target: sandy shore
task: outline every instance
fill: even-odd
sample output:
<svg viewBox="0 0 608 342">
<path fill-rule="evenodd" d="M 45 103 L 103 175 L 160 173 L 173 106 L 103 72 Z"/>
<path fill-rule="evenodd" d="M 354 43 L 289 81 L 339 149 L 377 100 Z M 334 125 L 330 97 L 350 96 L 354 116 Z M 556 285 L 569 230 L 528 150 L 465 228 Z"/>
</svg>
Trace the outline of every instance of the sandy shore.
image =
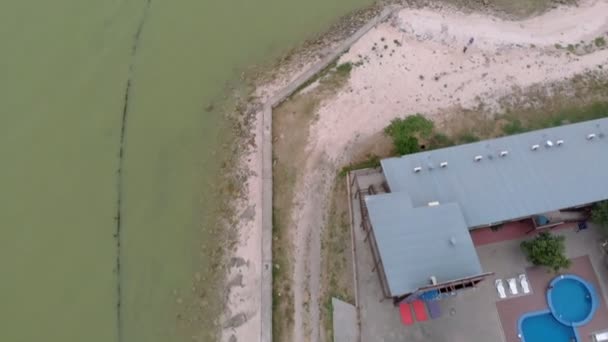
<svg viewBox="0 0 608 342">
<path fill-rule="evenodd" d="M 340 63 L 351 62 L 355 64 L 347 85 L 340 93 L 324 101 L 318 111 L 318 118 L 310 129 L 310 137 L 306 148 L 308 156 L 302 177 L 297 181 L 292 215 L 295 269 L 293 283 L 295 307 L 294 341 L 319 341 L 319 308 L 321 256 L 320 238 L 332 182 L 339 167 L 349 160 L 358 144 L 378 133 L 395 117 L 418 112 L 437 120 L 446 109 L 455 107 L 474 108 L 482 103 L 495 112 L 501 111 L 498 99 L 530 86 L 564 80 L 591 70 L 608 70 L 608 49 L 594 48 L 593 40 L 601 35 L 608 41 L 608 1 L 583 1 L 578 7 L 563 7 L 527 20 L 514 22 L 477 14 L 465 14 L 452 10 L 404 9 L 365 35 L 341 58 Z M 243 218 L 239 229 L 240 237 L 229 277 L 228 312 L 224 319 L 225 325 L 223 341 L 257 341 L 260 334 L 259 316 L 261 260 L 261 168 L 260 151 L 254 147 L 244 159 L 252 173 L 247 182 L 248 199 L 239 204 Z M 296 76 L 297 72 L 281 79 L 259 92 L 263 100 Z M 570 43 L 590 46 L 586 53 L 572 54 L 565 49 Z M 254 128 L 255 146 L 261 146 L 261 121 L 259 116 Z"/>
</svg>

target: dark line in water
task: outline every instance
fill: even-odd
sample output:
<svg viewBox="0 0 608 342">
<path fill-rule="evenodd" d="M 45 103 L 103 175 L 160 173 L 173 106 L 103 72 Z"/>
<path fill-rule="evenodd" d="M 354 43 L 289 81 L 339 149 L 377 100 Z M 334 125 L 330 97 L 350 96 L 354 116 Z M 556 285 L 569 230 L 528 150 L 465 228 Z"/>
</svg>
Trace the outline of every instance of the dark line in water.
<svg viewBox="0 0 608 342">
<path fill-rule="evenodd" d="M 137 50 L 141 35 L 142 30 L 147 18 L 149 8 L 151 4 L 151 0 L 146 0 L 142 16 L 134 36 L 131 53 L 131 61 L 129 67 L 129 73 L 126 84 L 124 95 L 120 136 L 119 159 L 117 171 L 117 206 L 115 219 L 116 223 L 114 237 L 116 241 L 116 296 L 117 294 L 116 307 L 117 342 L 122 342 L 123 338 L 122 306 L 122 288 L 121 265 L 121 247 L 122 225 L 121 217 L 122 213 L 123 163 L 124 164 L 126 128 L 129 109 L 129 98 L 135 66 L 136 56 Z"/>
</svg>

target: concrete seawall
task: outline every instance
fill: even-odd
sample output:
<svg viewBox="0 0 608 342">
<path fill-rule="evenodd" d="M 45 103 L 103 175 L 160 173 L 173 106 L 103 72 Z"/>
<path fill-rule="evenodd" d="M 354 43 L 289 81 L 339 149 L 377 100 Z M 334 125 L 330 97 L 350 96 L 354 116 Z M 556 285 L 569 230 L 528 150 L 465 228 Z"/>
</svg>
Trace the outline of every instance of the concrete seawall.
<svg viewBox="0 0 608 342">
<path fill-rule="evenodd" d="M 272 110 L 290 96 L 305 83 L 333 62 L 354 44 L 360 38 L 375 26 L 387 18 L 399 8 L 395 6 L 388 6 L 379 15 L 375 17 L 344 41 L 326 56 L 268 100 L 263 109 L 262 124 L 262 205 L 262 218 L 261 223 L 262 235 L 262 254 L 261 305 L 260 311 L 261 319 L 261 342 L 272 342 L 272 229 L 272 191 L 273 187 L 272 164 Z"/>
</svg>

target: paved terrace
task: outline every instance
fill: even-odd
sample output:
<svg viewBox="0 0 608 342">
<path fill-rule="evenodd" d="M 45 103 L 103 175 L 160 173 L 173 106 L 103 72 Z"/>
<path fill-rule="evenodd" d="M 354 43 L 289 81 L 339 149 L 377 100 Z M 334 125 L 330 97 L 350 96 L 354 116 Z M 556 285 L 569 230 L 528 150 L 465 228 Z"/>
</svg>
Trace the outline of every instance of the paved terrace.
<svg viewBox="0 0 608 342">
<path fill-rule="evenodd" d="M 524 234 L 531 228 L 531 221 L 508 224 L 496 232 L 484 230 L 472 234 L 483 270 L 496 272 L 495 277 L 482 282 L 477 288 L 461 292 L 456 296 L 441 301 L 442 317 L 424 322 L 417 322 L 411 326 L 402 326 L 398 308 L 393 306 L 392 300 L 383 298 L 377 274 L 373 270 L 372 256 L 361 227 L 361 210 L 358 200 L 351 200 L 355 250 L 357 298 L 362 342 L 382 341 L 389 342 L 405 341 L 412 342 L 424 341 L 443 342 L 517 342 L 517 320 L 525 312 L 546 308 L 545 293 L 548 283 L 555 275 L 543 268 L 533 267 L 526 260 L 519 246 L 521 241 L 532 236 Z M 606 307 L 608 288 L 608 264 L 602 257 L 600 245 L 601 238 L 596 228 L 591 226 L 586 230 L 577 233 L 575 225 L 564 225 L 552 231 L 566 236 L 566 247 L 568 256 L 573 259 L 573 266 L 569 272 L 580 275 L 595 286 L 601 303 L 594 319 L 586 326 L 578 329 L 583 341 L 590 341 L 590 334 L 608 328 L 608 311 Z M 523 272 L 528 275 L 532 293 L 527 295 L 518 295 L 500 301 L 494 286 L 494 279 L 515 277 Z M 379 173 L 357 177 L 362 189 L 372 185 L 381 193 L 383 178 Z"/>
</svg>

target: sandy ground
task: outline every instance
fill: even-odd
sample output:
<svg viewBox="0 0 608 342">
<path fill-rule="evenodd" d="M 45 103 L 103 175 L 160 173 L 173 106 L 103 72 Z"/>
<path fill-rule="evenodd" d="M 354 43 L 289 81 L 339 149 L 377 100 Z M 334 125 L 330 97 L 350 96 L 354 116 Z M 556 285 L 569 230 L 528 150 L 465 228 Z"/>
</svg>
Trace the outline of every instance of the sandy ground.
<svg viewBox="0 0 608 342">
<path fill-rule="evenodd" d="M 296 185 L 293 215 L 294 228 L 293 233 L 295 266 L 293 283 L 295 307 L 294 342 L 318 341 L 320 337 L 319 305 L 321 260 L 320 239 L 330 192 L 337 169 L 348 161 L 358 143 L 364 141 L 380 131 L 395 117 L 418 112 L 436 120 L 446 109 L 455 107 L 476 108 L 481 102 L 496 112 L 500 110 L 497 100 L 517 89 L 567 79 L 590 70 L 608 69 L 608 49 L 596 49 L 583 55 L 575 55 L 554 46 L 571 44 L 592 45 L 595 37 L 602 36 L 608 41 L 608 0 L 582 1 L 578 7 L 564 7 L 524 21 L 512 22 L 476 14 L 464 14 L 450 9 L 434 10 L 403 9 L 386 22 L 373 29 L 356 43 L 341 59 L 340 63 L 349 61 L 362 64 L 353 68 L 347 87 L 337 95 L 323 102 L 318 112 L 318 118 L 310 129 L 310 137 L 306 148 L 308 156 L 303 175 Z M 225 327 L 223 341 L 258 341 L 260 334 L 259 318 L 261 247 L 260 242 L 261 190 L 259 150 L 253 149 L 245 161 L 254 173 L 248 180 L 249 199 L 241 204 L 243 219 L 239 228 L 240 238 L 229 280 L 232 286 L 228 296 L 229 312 L 224 319 Z M 269 94 L 271 89 L 278 89 L 290 78 L 283 78 L 259 94 Z M 256 133 L 255 144 L 261 146 L 260 135 Z M 254 132 L 261 132 L 260 119 Z"/>
</svg>

